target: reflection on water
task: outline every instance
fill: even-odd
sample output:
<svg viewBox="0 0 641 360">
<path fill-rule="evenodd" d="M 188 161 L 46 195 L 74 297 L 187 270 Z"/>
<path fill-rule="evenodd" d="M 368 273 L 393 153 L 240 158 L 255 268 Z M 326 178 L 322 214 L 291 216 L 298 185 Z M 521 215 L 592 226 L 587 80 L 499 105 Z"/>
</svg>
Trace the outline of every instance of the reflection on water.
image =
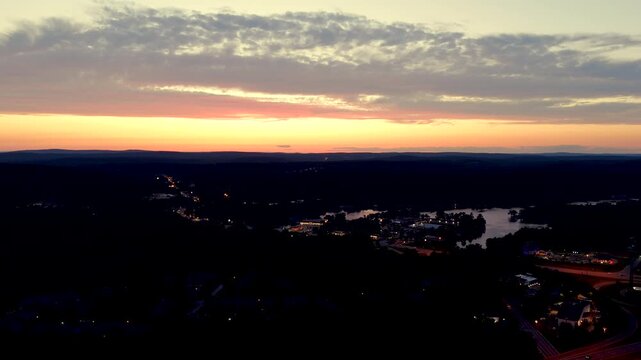
<svg viewBox="0 0 641 360">
<path fill-rule="evenodd" d="M 570 205 L 577 206 L 593 206 L 603 204 L 617 205 L 617 204 L 628 201 L 639 201 L 639 199 L 633 198 L 629 199 L 609 200 L 585 201 L 572 202 L 568 204 Z"/>
<path fill-rule="evenodd" d="M 478 244 L 485 248 L 487 239 L 497 237 L 501 237 L 517 231 L 522 228 L 541 228 L 546 226 L 535 224 L 529 224 L 518 222 L 510 222 L 509 210 L 515 210 L 519 212 L 520 208 L 515 208 L 511 209 L 505 208 L 493 208 L 484 210 L 460 209 L 446 211 L 446 213 L 459 213 L 457 212 L 471 213 L 475 218 L 478 214 L 482 214 L 486 221 L 486 232 L 480 237 L 462 245 L 464 246 L 470 244 Z M 366 217 L 370 215 L 381 213 L 380 211 L 369 209 L 353 212 L 339 212 L 345 214 L 346 220 L 350 221 Z M 337 215 L 333 212 L 328 212 L 321 217 Z M 422 214 L 427 214 L 433 217 L 437 214 L 434 212 L 425 212 Z"/>
<path fill-rule="evenodd" d="M 350 221 L 366 217 L 372 215 L 380 213 L 380 211 L 378 211 L 370 209 L 365 209 L 367 210 L 363 210 L 355 212 L 346 213 L 346 220 Z"/>
<path fill-rule="evenodd" d="M 345 214 L 346 220 L 349 221 L 360 219 L 368 216 L 380 213 L 381 212 L 376 210 L 370 209 L 364 209 L 366 210 L 362 210 L 354 212 L 347 212 L 343 211 L 339 212 Z M 328 212 L 321 216 L 321 218 L 325 218 L 327 216 L 333 216 L 337 214 L 338 213 L 332 212 Z"/>
<path fill-rule="evenodd" d="M 464 244 L 478 244 L 485 248 L 487 239 L 497 237 L 501 237 L 517 231 L 522 228 L 541 228 L 546 226 L 535 224 L 529 224 L 518 222 L 510 222 L 509 210 L 514 210 L 518 211 L 522 209 L 518 208 L 508 209 L 506 208 L 492 208 L 479 211 L 480 210 L 466 209 L 459 209 L 446 211 L 446 213 L 456 213 L 460 212 L 469 213 L 476 217 L 478 214 L 482 214 L 486 221 L 486 231 L 482 236 Z M 427 212 L 431 216 L 435 216 L 435 212 Z"/>
</svg>

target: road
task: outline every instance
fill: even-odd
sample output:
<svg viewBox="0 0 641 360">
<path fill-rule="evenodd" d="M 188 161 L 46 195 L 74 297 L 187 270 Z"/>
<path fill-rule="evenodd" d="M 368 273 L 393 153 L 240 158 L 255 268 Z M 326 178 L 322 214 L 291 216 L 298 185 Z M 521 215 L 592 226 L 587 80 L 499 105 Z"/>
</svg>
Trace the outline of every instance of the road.
<svg viewBox="0 0 641 360">
<path fill-rule="evenodd" d="M 536 342 L 538 350 L 546 360 L 585 360 L 587 354 L 591 360 L 610 360 L 641 359 L 641 342 L 619 345 L 634 334 L 638 328 L 638 321 L 632 313 L 621 305 L 621 309 L 627 314 L 627 320 L 626 328 L 617 335 L 599 342 L 563 353 L 559 353 L 549 341 L 523 316 L 515 302 L 505 302 L 517 320 L 522 331 L 530 333 Z M 641 264 L 641 255 L 632 264 L 617 272 L 608 272 L 571 268 L 561 266 L 539 265 L 540 268 L 557 271 L 568 274 L 604 279 L 594 284 L 595 289 L 614 284 L 619 281 L 625 281 L 629 279 L 630 268 L 635 269 Z M 634 284 L 641 283 L 641 275 L 633 275 Z"/>
<path fill-rule="evenodd" d="M 531 323 L 524 317 L 516 303 L 508 300 L 504 300 L 507 307 L 518 322 L 520 330 L 529 333 L 535 341 L 537 345 L 537 348 L 544 358 L 548 359 L 553 357 L 559 355 L 558 350 L 550 343 L 548 339 L 543 336 L 537 329 L 533 327 Z"/>
<path fill-rule="evenodd" d="M 599 354 L 606 354 L 610 349 L 619 349 L 611 347 L 624 341 L 633 335 L 638 330 L 638 323 L 633 313 L 622 307 L 620 308 L 627 314 L 627 321 L 625 329 L 616 335 L 599 342 L 586 346 L 562 353 L 556 356 L 549 358 L 551 360 L 565 360 L 584 359 L 586 355 L 590 355 L 592 359 L 596 359 L 595 356 L 602 356 Z"/>
<path fill-rule="evenodd" d="M 589 355 L 591 360 L 620 359 L 641 359 L 641 342 L 637 342 L 623 345 L 619 345 L 634 334 L 638 328 L 638 321 L 634 315 L 622 306 L 621 309 L 626 312 L 628 321 L 624 330 L 615 336 L 593 344 L 566 352 L 560 354 L 548 355 L 539 344 L 544 344 L 533 334 L 540 352 L 542 353 L 546 360 L 584 360 L 586 355 Z M 579 269 L 560 266 L 538 266 L 546 269 L 574 275 L 585 276 L 597 278 L 603 280 L 594 284 L 595 289 L 614 284 L 619 281 L 625 281 L 629 280 L 630 264 L 623 269 L 617 272 L 607 272 Z M 632 264 L 632 270 L 641 265 L 641 257 L 638 257 Z M 641 283 L 641 275 L 634 275 L 633 278 L 634 283 Z M 515 313 L 517 320 L 519 314 Z M 529 324 L 525 318 L 523 320 Z M 524 329 L 526 331 L 533 333 L 531 331 Z M 538 335 L 542 335 L 537 331 Z"/>
<path fill-rule="evenodd" d="M 633 359 L 637 359 L 641 358 L 641 342 L 637 342 L 610 348 L 600 350 L 600 351 L 589 353 L 590 359 L 593 360 L 616 360 Z M 582 355 L 577 355 L 559 358 L 565 360 L 585 360 L 585 355 L 589 354 L 580 354 Z"/>
<path fill-rule="evenodd" d="M 641 359 L 641 342 L 637 342 L 613 347 L 615 345 L 624 341 L 635 333 L 638 327 L 638 323 L 634 315 L 627 310 L 623 309 L 628 315 L 628 321 L 625 330 L 615 336 L 593 344 L 566 352 L 561 353 L 536 329 L 531 324 L 521 313 L 517 305 L 511 302 L 506 302 L 513 315 L 518 321 L 520 329 L 531 334 L 537 345 L 538 350 L 546 360 L 585 360 L 588 354 L 591 360 L 612 360 Z"/>
<path fill-rule="evenodd" d="M 583 269 L 570 268 L 561 266 L 553 265 L 539 265 L 540 269 L 541 268 L 558 271 L 564 273 L 583 276 L 595 277 L 605 279 L 610 279 L 622 281 L 625 281 L 629 279 L 630 265 L 617 272 L 610 272 L 598 271 Z M 637 267 L 641 264 L 641 256 L 635 259 L 632 265 L 633 269 Z M 641 275 L 634 275 L 634 282 L 641 282 Z"/>
<path fill-rule="evenodd" d="M 641 352 L 641 343 L 623 345 L 616 347 L 611 347 L 619 344 L 633 335 L 638 330 L 638 323 L 635 316 L 622 306 L 621 309 L 626 312 L 628 321 L 625 330 L 615 336 L 593 344 L 566 352 L 550 358 L 552 360 L 567 360 L 584 359 L 586 355 L 590 355 L 590 359 L 613 359 L 617 357 L 624 356 Z M 624 281 L 629 280 L 630 264 L 620 271 L 616 272 L 606 272 L 563 267 L 561 266 L 539 266 L 542 268 L 553 270 L 569 274 L 598 278 L 603 280 L 598 282 L 593 285 L 597 290 L 605 286 L 614 284 L 618 281 Z M 634 270 L 641 262 L 641 256 L 633 262 L 632 267 Z M 641 276 L 634 275 L 634 283 L 641 283 Z"/>
<path fill-rule="evenodd" d="M 607 272 L 590 270 L 582 269 L 571 268 L 560 266 L 541 265 L 538 267 L 542 268 L 557 271 L 564 273 L 575 275 L 594 277 L 606 279 L 610 279 L 624 281 L 629 279 L 629 266 L 627 266 L 622 270 L 618 272 Z M 635 281 L 641 281 L 641 275 L 634 275 Z"/>
</svg>

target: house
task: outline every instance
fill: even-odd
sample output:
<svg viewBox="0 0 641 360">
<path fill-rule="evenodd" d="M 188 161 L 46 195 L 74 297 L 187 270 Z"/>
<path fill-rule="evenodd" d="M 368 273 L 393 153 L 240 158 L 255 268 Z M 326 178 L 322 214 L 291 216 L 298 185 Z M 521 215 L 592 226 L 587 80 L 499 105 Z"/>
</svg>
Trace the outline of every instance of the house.
<svg viewBox="0 0 641 360">
<path fill-rule="evenodd" d="M 568 301 L 563 303 L 560 308 L 557 315 L 557 326 L 561 326 L 563 324 L 567 324 L 574 328 L 586 324 L 590 324 L 594 322 L 594 314 L 597 312 L 593 308 L 592 302 L 587 300 L 580 301 Z"/>
</svg>

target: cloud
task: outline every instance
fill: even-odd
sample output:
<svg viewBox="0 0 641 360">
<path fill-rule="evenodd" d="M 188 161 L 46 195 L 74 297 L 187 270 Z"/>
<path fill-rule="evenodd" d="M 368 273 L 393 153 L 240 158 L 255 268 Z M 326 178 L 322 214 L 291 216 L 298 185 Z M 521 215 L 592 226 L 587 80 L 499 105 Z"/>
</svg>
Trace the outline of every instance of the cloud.
<svg viewBox="0 0 641 360">
<path fill-rule="evenodd" d="M 641 38 L 613 34 L 573 35 L 546 35 L 512 34 L 472 37 L 460 32 L 450 32 L 419 24 L 378 22 L 361 16 L 341 13 L 287 13 L 269 16 L 149 8 L 107 3 L 96 9 L 92 23 L 78 23 L 63 19 L 49 19 L 34 23 L 22 23 L 0 38 L 0 113 L 31 113 L 134 116 L 161 116 L 207 118 L 281 118 L 318 117 L 360 119 L 379 118 L 402 122 L 429 122 L 436 118 L 525 120 L 540 122 L 606 123 L 641 123 L 641 54 L 635 59 L 615 57 L 621 51 L 640 48 Z"/>
<path fill-rule="evenodd" d="M 276 145 L 276 147 L 284 149 L 288 149 L 291 148 L 291 145 Z"/>
</svg>

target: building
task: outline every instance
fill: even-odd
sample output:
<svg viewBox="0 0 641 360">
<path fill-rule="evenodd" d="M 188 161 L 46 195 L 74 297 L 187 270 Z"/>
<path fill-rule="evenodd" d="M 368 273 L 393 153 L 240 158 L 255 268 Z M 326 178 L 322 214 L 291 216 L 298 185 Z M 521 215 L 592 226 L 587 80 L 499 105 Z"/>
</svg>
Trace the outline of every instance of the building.
<svg viewBox="0 0 641 360">
<path fill-rule="evenodd" d="M 319 219 L 313 219 L 311 220 L 301 220 L 299 223 L 299 225 L 303 226 L 312 227 L 319 227 L 323 225 L 324 223 L 324 221 Z"/>
<path fill-rule="evenodd" d="M 308 235 L 313 235 L 317 234 L 319 229 L 324 225 L 324 221 L 319 219 L 317 220 L 314 219 L 310 220 L 301 220 L 298 225 L 288 226 L 290 227 L 283 227 L 292 233 L 296 233 Z"/>
<path fill-rule="evenodd" d="M 557 326 L 561 326 L 563 324 L 567 324 L 574 328 L 585 325 L 594 323 L 597 313 L 591 301 L 587 300 L 570 301 L 562 303 L 557 315 Z"/>
<path fill-rule="evenodd" d="M 618 260 L 612 256 L 611 256 L 607 254 L 597 253 L 599 254 L 596 254 L 592 257 L 591 262 L 592 264 L 605 265 L 616 265 L 618 262 Z"/>
<path fill-rule="evenodd" d="M 530 288 L 534 288 L 540 286 L 540 283 L 538 279 L 530 274 L 517 274 L 515 276 L 519 286 L 522 286 Z"/>
</svg>

